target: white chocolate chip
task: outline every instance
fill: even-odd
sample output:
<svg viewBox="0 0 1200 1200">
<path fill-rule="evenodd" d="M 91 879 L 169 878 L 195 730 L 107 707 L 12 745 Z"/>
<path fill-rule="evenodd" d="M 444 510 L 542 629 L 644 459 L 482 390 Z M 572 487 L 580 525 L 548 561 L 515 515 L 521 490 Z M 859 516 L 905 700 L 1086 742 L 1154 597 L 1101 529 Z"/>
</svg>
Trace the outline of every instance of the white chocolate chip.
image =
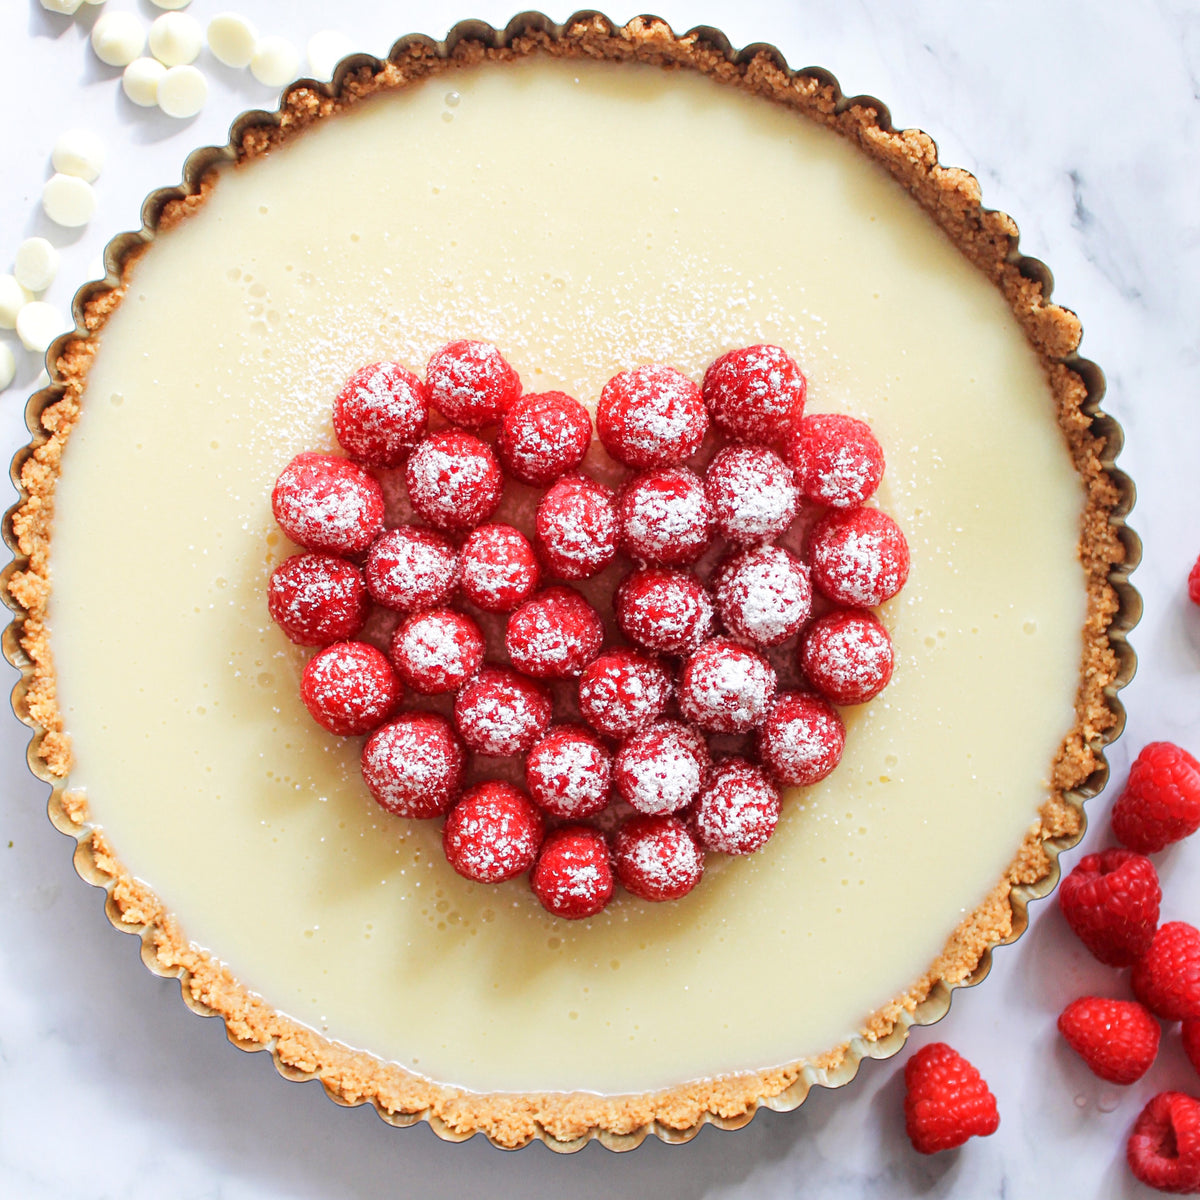
<svg viewBox="0 0 1200 1200">
<path fill-rule="evenodd" d="M 251 73 L 261 83 L 269 87 L 278 88 L 290 82 L 296 77 L 300 61 L 299 52 L 291 42 L 281 36 L 269 36 L 258 42 L 250 65 Z"/>
<path fill-rule="evenodd" d="M 14 329 L 19 311 L 34 299 L 32 293 L 22 286 L 13 275 L 0 275 L 0 329 Z"/>
<path fill-rule="evenodd" d="M 16 359 L 12 347 L 6 342 L 1 342 L 0 347 L 0 391 L 4 391 L 12 384 L 16 371 Z"/>
<path fill-rule="evenodd" d="M 130 12 L 118 11 L 105 13 L 98 18 L 91 32 L 91 44 L 98 58 L 107 65 L 124 67 L 140 55 L 144 49 L 146 38 L 144 26 L 137 16 Z"/>
<path fill-rule="evenodd" d="M 204 35 L 199 22 L 187 14 L 176 12 L 167 12 L 157 18 L 151 25 L 148 38 L 150 51 L 158 60 L 168 67 L 192 63 L 198 55 L 204 43 Z"/>
<path fill-rule="evenodd" d="M 40 0 L 42 7 L 46 10 L 57 14 L 66 15 L 73 15 L 80 6 L 82 0 Z"/>
<path fill-rule="evenodd" d="M 154 57 L 138 57 L 125 67 L 122 79 L 122 87 L 125 94 L 133 103 L 142 107 L 154 107 L 157 103 L 159 86 L 167 71 L 166 67 Z"/>
<path fill-rule="evenodd" d="M 98 135 L 86 129 L 71 129 L 62 133 L 55 142 L 51 157 L 55 171 L 80 178 L 89 182 L 94 181 L 102 171 L 106 158 L 106 145 Z"/>
<path fill-rule="evenodd" d="M 51 220 L 62 226 L 77 227 L 86 224 L 95 213 L 96 201 L 94 190 L 88 182 L 80 178 L 59 173 L 52 176 L 43 186 L 42 201 L 44 211 Z"/>
<path fill-rule="evenodd" d="M 220 13 L 210 21 L 207 28 L 207 37 L 209 48 L 218 61 L 229 67 L 242 68 L 249 66 L 254 56 L 257 43 L 257 33 L 253 25 L 238 13 Z"/>
<path fill-rule="evenodd" d="M 313 77 L 320 80 L 331 80 L 336 64 L 343 58 L 354 51 L 354 44 L 348 36 L 338 30 L 324 30 L 312 35 L 307 44 L 307 56 Z"/>
<path fill-rule="evenodd" d="M 188 65 L 179 65 L 168 68 L 158 86 L 157 101 L 161 110 L 170 116 L 182 119 L 194 116 L 204 107 L 208 93 L 207 79 L 196 67 Z"/>
<path fill-rule="evenodd" d="M 43 355 L 55 339 L 72 328 L 72 324 L 55 306 L 43 301 L 32 301 L 22 307 L 17 316 L 16 327 L 17 334 L 25 348 Z"/>
<path fill-rule="evenodd" d="M 98 7 L 104 4 L 107 0 L 83 0 L 83 3 L 87 5 L 92 6 Z"/>
<path fill-rule="evenodd" d="M 22 242 L 17 249 L 14 259 L 14 276 L 21 286 L 34 293 L 45 291 L 49 287 L 56 275 L 59 263 L 59 253 L 47 239 L 40 237 L 32 237 Z"/>
<path fill-rule="evenodd" d="M 184 8 L 190 3 L 190 0 L 151 0 L 158 8 L 166 10 L 176 10 Z"/>
</svg>

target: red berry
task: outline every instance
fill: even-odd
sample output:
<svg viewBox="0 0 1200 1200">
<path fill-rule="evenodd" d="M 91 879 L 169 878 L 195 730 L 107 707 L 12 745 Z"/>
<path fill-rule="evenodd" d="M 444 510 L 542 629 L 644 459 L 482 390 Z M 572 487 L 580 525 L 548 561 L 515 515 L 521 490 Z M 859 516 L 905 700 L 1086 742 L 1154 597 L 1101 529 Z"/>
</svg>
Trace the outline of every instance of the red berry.
<svg viewBox="0 0 1200 1200">
<path fill-rule="evenodd" d="M 1182 1022 L 1181 1029 L 1182 1044 L 1186 1054 L 1193 1067 L 1200 1073 L 1200 1019 L 1187 1019 Z"/>
<path fill-rule="evenodd" d="M 430 609 L 410 616 L 397 627 L 391 640 L 390 654 L 402 683 L 421 694 L 430 695 L 456 691 L 479 670 L 484 658 L 485 648 L 484 637 L 478 626 L 470 617 L 450 609 Z"/>
<path fill-rule="evenodd" d="M 994 1097 L 975 1067 L 945 1043 L 934 1043 L 924 1047 L 911 1057 L 905 1067 L 906 1093 L 904 1103 L 906 1130 L 914 1148 L 921 1153 L 930 1154 L 960 1146 L 972 1136 L 989 1136 L 998 1128 L 999 1118 Z"/>
<path fill-rule="evenodd" d="M 296 456 L 278 477 L 271 499 L 275 519 L 288 537 L 308 550 L 352 556 L 365 552 L 383 525 L 384 501 L 380 484 L 361 467 L 347 459 L 331 455 L 306 452 Z"/>
<path fill-rule="evenodd" d="M 520 378 L 495 346 L 485 342 L 460 340 L 448 344 L 431 355 L 426 368 L 426 379 L 431 402 L 451 423 L 473 429 L 500 420 L 521 395 Z"/>
<path fill-rule="evenodd" d="M 741 758 L 731 758 L 718 763 L 714 768 L 709 782 L 700 794 L 692 814 L 692 821 L 704 849 L 736 855 L 750 854 L 761 848 L 774 833 L 780 814 L 780 796 L 760 768 Z"/>
<path fill-rule="evenodd" d="M 525 602 L 509 617 L 505 635 L 505 645 L 513 666 L 524 674 L 538 679 L 563 679 L 577 676 L 600 651 L 604 638 L 604 627 L 600 616 L 584 597 L 572 588 L 560 586 L 545 589 Z"/>
<path fill-rule="evenodd" d="M 1142 853 L 1152 853 L 1195 832 L 1200 826 L 1200 763 L 1188 752 L 1170 742 L 1153 742 L 1144 746 L 1133 764 L 1124 790 L 1114 805 L 1111 816 L 1113 832 L 1124 845 Z"/>
<path fill-rule="evenodd" d="M 540 578 L 540 569 L 532 546 L 522 533 L 510 526 L 502 524 L 488 524 L 480 527 L 471 533 L 462 547 L 461 587 L 463 594 L 471 603 L 488 612 L 510 612 L 535 592 Z"/>
<path fill-rule="evenodd" d="M 364 465 L 385 468 L 396 467 L 426 433 L 429 415 L 429 399 L 426 387 L 418 377 L 395 362 L 378 362 L 361 368 L 346 381 L 333 403 L 333 423 L 338 442 L 351 458 Z"/>
<path fill-rule="evenodd" d="M 681 467 L 659 469 L 640 474 L 622 489 L 617 498 L 617 511 L 621 542 L 627 553 L 636 558 L 663 566 L 684 566 L 697 560 L 707 548 L 711 539 L 712 513 L 702 480 L 690 470 Z"/>
<path fill-rule="evenodd" d="M 1130 966 L 1148 951 L 1158 925 L 1161 893 L 1158 876 L 1152 862 L 1144 856 L 1125 849 L 1112 849 L 1085 856 L 1062 882 L 1059 889 L 1059 903 L 1067 923 L 1094 956 L 1101 962 L 1114 967 Z"/>
<path fill-rule="evenodd" d="M 406 468 L 406 480 L 410 501 L 415 512 L 432 527 L 449 532 L 464 532 L 479 525 L 491 516 L 500 502 L 503 484 L 500 468 L 490 448 L 473 435 L 455 429 L 447 429 L 432 434 L 419 444 L 409 457 Z"/>
<path fill-rule="evenodd" d="M 319 646 L 353 638 L 365 621 L 370 607 L 362 572 L 353 564 L 341 558 L 311 553 L 292 555 L 273 571 L 268 584 L 268 610 L 290 640 L 300 645 Z"/>
<path fill-rule="evenodd" d="M 545 810 L 558 817 L 578 819 L 596 814 L 606 808 L 610 800 L 612 765 L 610 754 L 588 730 L 576 725 L 561 725 L 553 728 L 530 750 L 526 760 L 526 784 L 532 798 Z"/>
<path fill-rule="evenodd" d="M 464 685 L 456 697 L 454 708 L 455 724 L 466 745 L 477 753 L 504 756 L 526 753 L 544 733 L 551 721 L 551 700 L 539 686 L 508 669 L 485 666 L 476 677 Z"/>
<path fill-rule="evenodd" d="M 894 652 L 891 640 L 885 628 L 871 613 L 861 610 L 838 610 L 816 621 L 806 632 L 800 647 L 800 666 L 810 684 L 836 705 L 854 705 L 868 702 L 880 693 L 890 681 L 894 665 Z"/>
<path fill-rule="evenodd" d="M 704 784 L 711 766 L 705 739 L 696 729 L 676 721 L 660 721 L 627 739 L 613 761 L 613 785 L 621 798 L 640 812 L 651 815 L 661 815 L 680 811 L 693 802 Z"/>
<path fill-rule="evenodd" d="M 776 692 L 777 682 L 775 671 L 762 655 L 727 638 L 717 637 L 705 642 L 684 664 L 679 683 L 679 707 L 684 716 L 705 730 L 718 733 L 746 733 L 760 724 Z"/>
<path fill-rule="evenodd" d="M 459 581 L 460 565 L 459 553 L 447 538 L 432 530 L 411 526 L 402 526 L 383 532 L 372 544 L 366 564 L 366 585 L 373 599 L 380 604 L 398 611 L 410 611 L 436 606 L 446 601 L 453 593 Z"/>
<path fill-rule="evenodd" d="M 485 883 L 499 883 L 528 870 L 536 859 L 544 835 L 544 825 L 538 810 L 524 793 L 512 785 L 501 781 L 487 781 L 469 789 L 448 813 L 443 831 L 443 847 L 447 859 L 456 872 L 468 879 Z"/>
<path fill-rule="evenodd" d="M 577 474 L 558 481 L 548 490 L 537 508 L 535 524 L 535 536 L 538 549 L 549 573 L 563 579 L 576 580 L 589 578 L 605 568 L 615 558 L 617 547 L 617 522 L 613 493 L 610 489 L 587 476 Z"/>
<path fill-rule="evenodd" d="M 730 351 L 711 364 L 704 377 L 703 394 L 714 424 L 731 438 L 748 441 L 773 441 L 784 433 L 790 420 L 799 421 L 806 396 L 806 380 L 794 359 L 779 347 L 771 345 L 755 345 Z"/>
<path fill-rule="evenodd" d="M 849 607 L 876 607 L 898 593 L 906 582 L 909 571 L 909 549 L 904 535 L 890 516 L 875 508 L 863 507 L 846 511 L 830 510 L 813 529 L 809 545 L 813 580 L 819 590 L 836 603 Z"/>
<path fill-rule="evenodd" d="M 551 392 L 522 395 L 505 413 L 502 427 L 496 446 L 498 456 L 506 472 L 521 483 L 537 486 L 547 484 L 579 466 L 588 451 L 592 436 L 592 420 L 586 409 L 578 401 L 562 392 Z"/>
<path fill-rule="evenodd" d="M 302 700 L 317 723 L 332 733 L 345 736 L 361 735 L 378 728 L 397 706 L 401 696 L 401 686 L 389 661 L 378 649 L 363 642 L 347 641 L 332 645 L 320 651 L 309 661 L 302 674 L 300 691 Z"/>
<path fill-rule="evenodd" d="M 668 654 L 687 654 L 696 648 L 712 631 L 714 610 L 711 597 L 698 578 L 690 571 L 650 567 L 634 571 L 624 579 L 617 589 L 614 604 L 618 625 L 626 637 L 648 650 Z"/>
<path fill-rule="evenodd" d="M 1145 1007 L 1136 1002 L 1085 996 L 1068 1005 L 1057 1020 L 1058 1028 L 1068 1043 L 1083 1059 L 1091 1071 L 1103 1080 L 1122 1085 L 1131 1084 L 1142 1077 L 1153 1063 L 1157 1054 L 1161 1032 L 1159 1024 Z"/>
<path fill-rule="evenodd" d="M 681 820 L 670 816 L 636 816 L 625 822 L 617 832 L 614 847 L 614 858 L 618 879 L 628 891 L 645 900 L 656 902 L 680 899 L 694 888 L 703 873 L 704 856 Z"/>
<path fill-rule="evenodd" d="M 808 569 L 784 549 L 777 546 L 759 546 L 739 554 L 721 571 L 717 591 L 718 610 L 725 627 L 732 635 L 760 646 L 775 646 L 797 633 L 810 616 L 812 604 L 812 591 Z"/>
<path fill-rule="evenodd" d="M 567 919 L 583 919 L 597 914 L 607 905 L 615 889 L 609 850 L 603 835 L 589 826 L 576 825 L 561 827 L 547 835 L 530 877 L 533 891 L 544 907 L 554 915 Z"/>
<path fill-rule="evenodd" d="M 884 472 L 884 455 L 878 442 L 866 421 L 838 414 L 815 414 L 804 418 L 790 429 L 786 443 L 786 456 L 795 472 L 796 481 L 806 498 L 818 504 L 840 509 L 852 508 L 863 504 L 876 490 Z"/>
<path fill-rule="evenodd" d="M 1200 931 L 1186 922 L 1175 921 L 1163 924 L 1154 935 L 1148 950 L 1133 966 L 1131 983 L 1134 994 L 1151 1011 L 1166 1020 L 1180 1020 L 1200 1018 Z"/>
<path fill-rule="evenodd" d="M 812 694 L 790 691 L 778 693 L 758 727 L 758 751 L 763 765 L 777 782 L 783 785 L 808 787 L 829 775 L 838 764 L 845 744 L 846 731 L 840 716 L 826 700 Z"/>
<path fill-rule="evenodd" d="M 741 544 L 755 544 L 771 540 L 781 535 L 791 524 L 796 515 L 800 496 L 791 470 L 777 454 L 763 446 L 725 446 L 712 461 L 705 475 L 705 490 L 713 511 L 715 527 L 722 536 Z"/>
<path fill-rule="evenodd" d="M 583 670 L 579 686 L 579 706 L 584 719 L 598 732 L 611 738 L 622 738 L 643 728 L 658 718 L 668 703 L 672 690 L 672 677 L 662 664 L 652 658 L 633 650 L 618 649 L 602 653 Z"/>
<path fill-rule="evenodd" d="M 619 373 L 607 382 L 602 390 L 597 410 L 597 428 L 600 440 L 613 458 L 631 467 L 648 468 L 682 465 L 699 448 L 708 427 L 708 416 L 699 387 L 675 368 L 651 364 Z"/>
<path fill-rule="evenodd" d="M 1188 579 L 1188 595 L 1192 602 L 1200 605 L 1200 557 L 1198 557 L 1189 574 Z"/>
<path fill-rule="evenodd" d="M 373 797 L 387 811 L 405 818 L 433 818 L 445 812 L 461 790 L 465 765 L 464 749 L 446 718 L 434 713 L 405 713 L 372 734 L 363 748 L 361 763 L 363 777 Z"/>
<path fill-rule="evenodd" d="M 1151 1099 L 1135 1122 L 1127 1144 L 1127 1161 L 1134 1176 L 1141 1182 L 1158 1190 L 1175 1194 L 1193 1194 L 1200 1191 L 1200 1101 L 1183 1093 L 1163 1092 Z"/>
</svg>

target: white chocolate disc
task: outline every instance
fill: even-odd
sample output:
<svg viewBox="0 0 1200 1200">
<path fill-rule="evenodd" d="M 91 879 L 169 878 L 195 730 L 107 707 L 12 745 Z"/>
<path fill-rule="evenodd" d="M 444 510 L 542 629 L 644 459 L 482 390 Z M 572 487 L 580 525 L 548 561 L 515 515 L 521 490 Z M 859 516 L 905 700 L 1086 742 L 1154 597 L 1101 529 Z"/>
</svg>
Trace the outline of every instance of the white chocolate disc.
<svg viewBox="0 0 1200 1200">
<path fill-rule="evenodd" d="M 55 306 L 43 301 L 32 301 L 22 307 L 17 316 L 16 331 L 25 348 L 43 355 L 56 337 L 72 328 L 72 322 Z"/>
<path fill-rule="evenodd" d="M 207 39 L 210 50 L 220 63 L 230 67 L 241 68 L 249 66 L 254 56 L 258 40 L 255 27 L 239 14 L 227 12 L 213 17 L 207 27 Z"/>
<path fill-rule="evenodd" d="M 166 10 L 176 10 L 184 8 L 190 3 L 190 0 L 151 0 L 156 7 Z M 95 0 L 89 0 L 89 2 L 95 2 Z"/>
<path fill-rule="evenodd" d="M 208 85 L 205 77 L 195 66 L 179 65 L 168 68 L 158 86 L 157 101 L 161 110 L 170 116 L 183 119 L 194 116 L 204 107 L 208 93 Z"/>
<path fill-rule="evenodd" d="M 166 12 L 152 23 L 149 33 L 149 47 L 153 56 L 168 67 L 190 64 L 196 59 L 204 43 L 204 35 L 199 22 L 189 15 L 178 12 Z"/>
<path fill-rule="evenodd" d="M 250 64 L 251 73 L 260 83 L 273 88 L 282 87 L 296 78 L 301 57 L 295 46 L 284 37 L 270 36 L 259 41 Z"/>
<path fill-rule="evenodd" d="M 48 217 L 57 224 L 68 227 L 78 227 L 86 224 L 95 213 L 96 199 L 91 183 L 74 176 L 58 173 L 44 183 L 42 194 L 43 209 Z"/>
<path fill-rule="evenodd" d="M 66 15 L 73 15 L 80 6 L 82 0 L 40 0 L 42 7 L 46 10 L 57 14 Z"/>
<path fill-rule="evenodd" d="M 16 371 L 16 359 L 12 347 L 6 342 L 0 342 L 0 391 L 7 389 L 13 381 Z"/>
<path fill-rule="evenodd" d="M 53 148 L 51 158 L 55 171 L 91 182 L 95 180 L 102 171 L 106 158 L 107 150 L 105 142 L 94 132 L 79 128 L 67 130 L 58 136 Z"/>
<path fill-rule="evenodd" d="M 91 37 L 92 48 L 99 59 L 107 65 L 123 67 L 139 56 L 144 49 L 146 38 L 145 28 L 137 16 L 130 12 L 119 11 L 105 13 L 98 18 L 92 30 Z"/>
<path fill-rule="evenodd" d="M 33 294 L 22 286 L 12 274 L 0 275 L 0 329 L 15 329 L 18 314 L 22 308 L 33 300 Z"/>
<path fill-rule="evenodd" d="M 321 80 L 330 80 L 337 63 L 355 49 L 354 43 L 347 35 L 337 30 L 324 30 L 312 35 L 307 44 L 307 57 L 313 78 Z"/>
<path fill-rule="evenodd" d="M 49 287 L 56 275 L 59 263 L 59 253 L 47 239 L 40 237 L 32 237 L 22 242 L 16 252 L 14 259 L 14 276 L 20 285 L 32 292 L 43 292 Z"/>
<path fill-rule="evenodd" d="M 143 107 L 152 107 L 157 104 L 159 86 L 167 71 L 166 67 L 155 58 L 145 56 L 136 58 L 125 68 L 122 79 L 122 87 L 125 94 L 134 104 Z"/>
</svg>

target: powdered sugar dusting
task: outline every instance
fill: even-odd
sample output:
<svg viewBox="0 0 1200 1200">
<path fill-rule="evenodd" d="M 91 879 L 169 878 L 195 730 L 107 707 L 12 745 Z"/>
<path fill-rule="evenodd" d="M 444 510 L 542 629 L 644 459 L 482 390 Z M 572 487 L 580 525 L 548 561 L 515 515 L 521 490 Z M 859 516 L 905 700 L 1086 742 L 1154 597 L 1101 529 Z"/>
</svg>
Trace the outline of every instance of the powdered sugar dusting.
<svg viewBox="0 0 1200 1200">
<path fill-rule="evenodd" d="M 526 752 L 546 729 L 552 716 L 550 702 L 537 686 L 504 668 L 485 668 L 459 691 L 454 710 L 455 724 L 467 745 L 479 753 L 495 755 L 512 755 Z"/>
<path fill-rule="evenodd" d="M 700 391 L 696 384 L 674 368 L 658 364 L 649 364 L 614 376 L 603 388 L 597 410 L 597 431 L 606 449 L 617 460 L 634 467 L 656 467 L 680 465 L 699 448 L 708 426 L 708 417 Z"/>
<path fill-rule="evenodd" d="M 621 798 L 643 814 L 655 815 L 676 812 L 684 808 L 695 799 L 705 779 L 710 762 L 702 740 L 696 737 L 695 732 L 677 722 L 664 721 L 628 739 L 621 747 L 614 762 L 614 784 Z"/>
<path fill-rule="evenodd" d="M 464 766 L 464 753 L 448 722 L 438 714 L 420 713 L 404 715 L 376 732 L 365 744 L 362 759 L 362 773 L 369 790 L 380 805 L 397 816 L 413 818 L 432 818 L 444 812 L 461 788 Z"/>
<path fill-rule="evenodd" d="M 718 532 L 731 540 L 746 544 L 773 539 L 783 533 L 795 517 L 799 500 L 799 491 L 791 469 L 778 455 L 764 446 L 731 446 L 720 450 L 706 472 L 705 486 Z"/>
<path fill-rule="evenodd" d="M 526 765 L 527 785 L 533 798 L 544 808 L 560 818 L 576 819 L 592 815 L 607 806 L 610 796 L 612 763 L 609 754 L 584 730 L 565 725 L 553 730 L 530 751 Z"/>
<path fill-rule="evenodd" d="M 429 437 L 418 446 L 409 457 L 406 469 L 406 481 L 413 509 L 425 520 L 437 528 L 448 530 L 466 530 L 487 519 L 495 510 L 500 500 L 503 482 L 499 466 L 489 447 L 477 438 L 459 431 L 444 430 Z"/>
<path fill-rule="evenodd" d="M 643 817 L 631 819 L 617 832 L 615 855 L 618 873 L 624 886 L 633 893 L 651 901 L 676 899 L 690 891 L 700 879 L 704 864 L 703 853 L 677 818 L 667 817 Z"/>
<path fill-rule="evenodd" d="M 714 638 L 700 647 L 685 665 L 680 682 L 679 697 L 680 708 L 683 714 L 702 728 L 718 733 L 743 733 L 753 729 L 765 713 L 777 687 L 776 672 L 761 655 L 726 638 Z"/>
<path fill-rule="evenodd" d="M 813 530 L 811 549 L 814 582 L 830 598 L 844 605 L 864 608 L 875 607 L 895 595 L 906 583 L 909 566 L 909 552 L 903 533 L 889 516 L 877 509 L 863 507 L 844 512 L 832 511 Z"/>
<path fill-rule="evenodd" d="M 781 547 L 765 546 L 748 551 L 738 557 L 721 575 L 717 597 L 721 618 L 729 632 L 761 646 L 773 646 L 781 643 L 798 631 L 811 614 L 812 592 L 808 569 Z"/>
<path fill-rule="evenodd" d="M 777 697 L 760 728 L 758 743 L 760 755 L 765 765 L 780 782 L 797 786 L 810 786 L 826 776 L 836 767 L 845 744 L 845 727 L 836 711 L 820 697 L 798 692 L 784 692 Z"/>
<path fill-rule="evenodd" d="M 774 832 L 780 813 L 780 796 L 759 768 L 743 759 L 733 757 L 715 766 L 712 779 L 699 798 L 694 811 L 694 824 L 705 848 L 735 855 L 753 853 L 762 847 Z"/>
</svg>

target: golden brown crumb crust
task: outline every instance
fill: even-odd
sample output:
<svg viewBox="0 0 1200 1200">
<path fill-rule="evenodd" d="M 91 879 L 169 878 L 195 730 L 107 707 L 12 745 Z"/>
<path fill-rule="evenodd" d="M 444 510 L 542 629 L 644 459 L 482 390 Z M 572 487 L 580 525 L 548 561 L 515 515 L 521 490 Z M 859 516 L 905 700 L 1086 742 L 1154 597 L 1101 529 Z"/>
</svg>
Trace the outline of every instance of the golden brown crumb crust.
<svg viewBox="0 0 1200 1200">
<path fill-rule="evenodd" d="M 1087 492 L 1080 548 L 1088 582 L 1088 609 L 1075 726 L 1061 747 L 1053 769 L 1053 792 L 1010 866 L 980 907 L 962 921 L 925 975 L 866 1022 L 861 1037 L 814 1060 L 749 1074 L 692 1082 L 659 1093 L 612 1097 L 589 1094 L 478 1094 L 443 1086 L 325 1038 L 276 1011 L 237 982 L 215 957 L 193 946 L 159 899 L 126 871 L 101 830 L 88 826 L 85 800 L 63 788 L 70 765 L 70 747 L 56 700 L 53 662 L 45 625 L 54 491 L 64 444 L 77 417 L 98 331 L 123 298 L 124 284 L 94 294 L 83 309 L 87 336 L 70 338 L 55 364 L 63 394 L 40 413 L 41 439 L 20 469 L 24 500 L 11 519 L 20 556 L 7 587 L 22 610 L 13 628 L 24 655 L 10 646 L 10 657 L 25 667 L 26 686 L 17 711 L 33 728 L 40 775 L 58 785 L 50 805 L 56 825 L 80 839 L 76 859 L 82 876 L 109 890 L 108 912 L 117 926 L 142 935 L 143 956 L 153 971 L 180 979 L 185 999 L 195 1010 L 224 1018 L 231 1040 L 246 1049 L 269 1049 L 283 1075 L 320 1079 L 333 1099 L 345 1104 L 372 1102 L 385 1118 L 400 1125 L 428 1119 L 440 1135 L 457 1140 L 481 1131 L 500 1146 L 517 1147 L 538 1136 L 562 1149 L 595 1135 L 615 1149 L 635 1145 L 651 1130 L 670 1140 L 686 1140 L 706 1121 L 733 1128 L 748 1121 L 760 1103 L 780 1109 L 798 1105 L 813 1083 L 836 1084 L 851 1078 L 863 1054 L 892 1052 L 923 1001 L 973 976 L 988 951 L 1024 924 L 1024 900 L 1013 890 L 1052 883 L 1057 848 L 1078 838 L 1084 822 L 1077 789 L 1104 766 L 1098 753 L 1120 712 L 1111 696 L 1119 665 L 1108 634 L 1120 603 L 1108 576 L 1126 557 L 1113 518 L 1122 503 L 1120 490 L 1100 460 L 1105 448 L 1084 408 L 1088 388 L 1069 364 L 1082 334 L 1076 315 L 1045 300 L 1041 284 L 1022 275 L 1015 259 L 1017 228 L 1008 216 L 982 208 L 976 178 L 938 163 L 934 142 L 922 131 L 891 131 L 872 105 L 841 102 L 835 85 L 818 73 L 791 74 L 766 50 L 739 64 L 705 34 L 676 35 L 661 22 L 638 18 L 622 29 L 592 16 L 560 30 L 535 28 L 500 48 L 466 37 L 445 58 L 428 42 L 414 41 L 377 69 L 364 67 L 346 76 L 336 97 L 299 85 L 286 94 L 278 123 L 248 128 L 235 148 L 238 162 L 248 161 L 368 95 L 483 61 L 505 61 L 536 53 L 685 67 L 790 107 L 856 143 L 909 190 L 972 262 L 999 287 L 1044 363 L 1073 459 Z M 210 174 L 195 193 L 170 202 L 160 215 L 160 229 L 177 223 L 203 202 L 214 181 Z M 125 277 L 145 246 L 124 255 Z"/>
</svg>

